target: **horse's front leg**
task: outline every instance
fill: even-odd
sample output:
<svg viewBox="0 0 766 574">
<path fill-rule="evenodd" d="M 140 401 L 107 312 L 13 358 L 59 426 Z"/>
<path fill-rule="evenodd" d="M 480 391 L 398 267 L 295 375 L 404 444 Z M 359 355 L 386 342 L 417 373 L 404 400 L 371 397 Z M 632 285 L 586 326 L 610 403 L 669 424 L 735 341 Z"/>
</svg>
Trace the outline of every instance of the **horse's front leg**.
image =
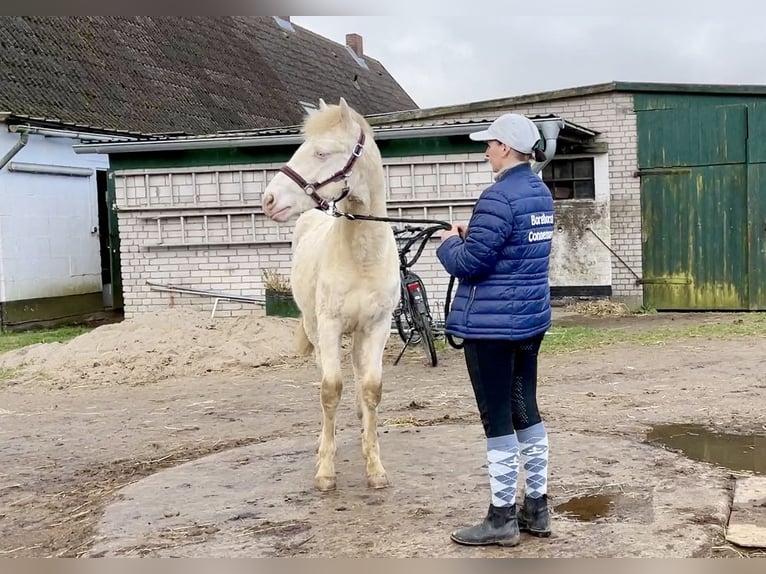
<svg viewBox="0 0 766 574">
<path fill-rule="evenodd" d="M 384 348 L 389 335 L 390 323 L 386 323 L 374 327 L 371 331 L 355 333 L 352 350 L 354 367 L 357 383 L 357 406 L 361 411 L 362 433 L 362 446 L 369 486 L 373 488 L 386 488 L 389 484 L 386 473 L 381 461 L 380 456 L 377 429 L 377 410 L 382 394 L 382 365 Z"/>
<path fill-rule="evenodd" d="M 318 357 L 322 371 L 321 390 L 320 394 L 323 416 L 322 426 L 319 443 L 315 487 L 321 491 L 328 491 L 336 489 L 335 456 L 336 447 L 335 432 L 336 409 L 339 403 L 342 391 L 341 358 L 341 343 L 342 335 L 339 323 L 332 322 L 320 325 L 318 333 L 319 343 L 319 350 Z"/>
</svg>

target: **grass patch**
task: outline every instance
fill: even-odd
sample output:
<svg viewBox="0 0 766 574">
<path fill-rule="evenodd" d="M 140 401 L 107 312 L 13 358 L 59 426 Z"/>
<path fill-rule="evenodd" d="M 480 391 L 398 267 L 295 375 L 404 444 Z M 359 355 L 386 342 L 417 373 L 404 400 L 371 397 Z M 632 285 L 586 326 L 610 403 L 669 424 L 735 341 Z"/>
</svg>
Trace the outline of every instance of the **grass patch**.
<svg viewBox="0 0 766 574">
<path fill-rule="evenodd" d="M 434 341 L 434 346 L 437 352 L 446 350 L 449 347 L 446 337 L 440 336 L 441 337 L 436 337 Z"/>
<path fill-rule="evenodd" d="M 663 327 L 653 330 L 632 331 L 628 329 L 602 328 L 583 326 L 552 327 L 546 336 L 542 345 L 542 352 L 558 354 L 591 349 L 617 343 L 631 343 L 645 345 L 661 345 L 681 339 L 703 338 L 708 339 L 726 339 L 753 336 L 766 336 L 766 314 L 754 313 L 715 323 L 690 326 Z"/>
<path fill-rule="evenodd" d="M 16 369 L 12 369 L 0 367 L 0 382 L 11 380 L 14 376 L 16 372 Z"/>
<path fill-rule="evenodd" d="M 39 343 L 64 342 L 68 341 L 86 332 L 92 330 L 92 327 L 82 326 L 67 326 L 63 327 L 19 332 L 8 332 L 0 333 L 0 354 L 12 350 Z M 4 375 L 0 371 L 0 379 Z"/>
</svg>

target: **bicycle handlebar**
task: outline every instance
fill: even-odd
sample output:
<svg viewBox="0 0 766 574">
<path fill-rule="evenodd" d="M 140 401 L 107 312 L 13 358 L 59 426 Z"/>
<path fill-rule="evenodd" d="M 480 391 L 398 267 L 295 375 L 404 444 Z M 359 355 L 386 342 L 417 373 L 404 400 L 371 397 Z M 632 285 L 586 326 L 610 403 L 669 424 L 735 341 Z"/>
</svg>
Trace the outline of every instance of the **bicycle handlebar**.
<svg viewBox="0 0 766 574">
<path fill-rule="evenodd" d="M 414 235 L 405 239 L 401 239 L 404 243 L 399 250 L 400 263 L 400 267 L 404 269 L 412 267 L 420 257 L 430 237 L 438 231 L 450 229 L 452 227 L 450 223 L 443 221 L 422 221 L 431 225 L 426 227 L 406 225 L 402 228 L 394 228 L 394 235 L 399 238 L 406 233 L 414 233 Z M 414 244 L 420 240 L 420 244 L 413 257 L 408 260 L 407 255 Z"/>
</svg>

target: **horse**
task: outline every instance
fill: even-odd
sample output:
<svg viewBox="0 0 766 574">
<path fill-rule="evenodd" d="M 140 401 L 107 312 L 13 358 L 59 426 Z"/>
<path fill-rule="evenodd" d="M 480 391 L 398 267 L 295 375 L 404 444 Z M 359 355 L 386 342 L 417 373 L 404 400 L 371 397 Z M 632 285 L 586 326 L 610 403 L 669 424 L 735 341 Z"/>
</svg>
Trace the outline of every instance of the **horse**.
<svg viewBox="0 0 766 574">
<path fill-rule="evenodd" d="M 362 450 L 365 461 L 368 487 L 385 488 L 390 484 L 380 458 L 377 428 L 377 410 L 382 394 L 383 353 L 390 333 L 391 317 L 400 296 L 398 254 L 392 228 L 387 222 L 364 218 L 385 218 L 387 214 L 384 175 L 381 156 L 368 122 L 341 97 L 338 105 L 329 105 L 320 99 L 318 111 L 306 117 L 302 128 L 303 142 L 288 161 L 269 182 L 263 194 L 263 212 L 274 221 L 284 222 L 298 215 L 292 238 L 292 263 L 290 279 L 293 297 L 301 313 L 297 336 L 299 350 L 308 356 L 313 348 L 321 374 L 320 400 L 323 414 L 317 457 L 314 485 L 320 492 L 336 489 L 335 456 L 336 447 L 335 420 L 343 385 L 341 371 L 343 334 L 352 336 L 351 356 L 356 389 L 356 412 L 362 424 Z"/>
</svg>

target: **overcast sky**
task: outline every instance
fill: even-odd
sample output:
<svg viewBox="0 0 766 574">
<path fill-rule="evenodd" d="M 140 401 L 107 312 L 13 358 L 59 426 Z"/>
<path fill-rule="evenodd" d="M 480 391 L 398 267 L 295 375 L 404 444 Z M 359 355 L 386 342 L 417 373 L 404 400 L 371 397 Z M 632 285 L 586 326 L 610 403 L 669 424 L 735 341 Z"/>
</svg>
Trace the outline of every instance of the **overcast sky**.
<svg viewBox="0 0 766 574">
<path fill-rule="evenodd" d="M 343 44 L 347 33 L 355 32 L 363 36 L 365 53 L 381 62 L 420 107 L 456 104 L 612 81 L 700 83 L 766 84 L 766 2 L 743 0 L 689 2 L 686 9 L 674 0 L 645 0 L 641 2 L 548 0 L 540 3 L 496 0 L 458 5 L 475 7 L 469 15 L 453 15 L 441 9 L 447 2 L 431 0 L 388 0 L 389 16 L 328 16 L 292 17 L 293 22 Z M 404 5 L 414 6 L 415 11 L 400 16 L 405 13 Z"/>
</svg>

